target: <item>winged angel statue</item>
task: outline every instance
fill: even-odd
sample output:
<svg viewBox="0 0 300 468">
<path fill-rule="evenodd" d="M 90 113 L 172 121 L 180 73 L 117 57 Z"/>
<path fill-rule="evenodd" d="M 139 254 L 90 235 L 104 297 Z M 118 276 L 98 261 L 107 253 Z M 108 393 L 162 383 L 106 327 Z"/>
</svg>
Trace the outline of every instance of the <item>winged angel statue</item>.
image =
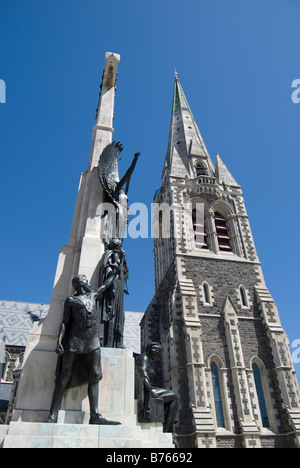
<svg viewBox="0 0 300 468">
<path fill-rule="evenodd" d="M 120 180 L 118 167 L 119 155 L 123 148 L 120 142 L 111 142 L 103 151 L 99 160 L 98 170 L 99 178 L 105 192 L 103 212 L 104 222 L 103 237 L 106 244 L 106 250 L 102 259 L 102 265 L 100 269 L 100 284 L 105 284 L 117 270 L 117 273 L 111 285 L 102 298 L 100 306 L 102 327 L 101 336 L 101 345 L 106 347 L 123 348 L 123 340 L 125 317 L 123 301 L 123 292 L 129 293 L 124 288 L 128 278 L 128 269 L 124 251 L 122 247 L 122 241 L 126 229 L 128 214 L 127 204 L 128 200 L 127 195 L 131 177 L 140 153 L 135 153 L 133 161 L 123 177 Z M 122 188 L 126 183 L 125 190 Z"/>
<path fill-rule="evenodd" d="M 128 201 L 127 195 L 129 188 L 130 180 L 140 153 L 135 153 L 134 158 L 129 168 L 120 180 L 118 166 L 119 156 L 123 148 L 122 144 L 119 142 L 112 142 L 105 147 L 99 159 L 98 172 L 100 181 L 104 189 L 105 195 L 104 203 L 108 209 L 103 214 L 107 216 L 103 236 L 107 244 L 114 238 L 123 239 L 127 223 L 128 211 L 127 207 Z M 125 190 L 122 188 L 126 184 Z"/>
</svg>

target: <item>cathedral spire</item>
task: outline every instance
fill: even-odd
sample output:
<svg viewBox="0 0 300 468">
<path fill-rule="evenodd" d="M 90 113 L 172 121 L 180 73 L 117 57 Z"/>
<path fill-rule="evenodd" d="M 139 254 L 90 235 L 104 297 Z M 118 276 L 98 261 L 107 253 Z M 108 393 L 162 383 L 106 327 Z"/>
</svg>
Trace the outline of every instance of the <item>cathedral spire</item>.
<svg viewBox="0 0 300 468">
<path fill-rule="evenodd" d="M 175 176 L 191 176 L 193 172 L 192 167 L 194 158 L 204 159 L 209 167 L 211 174 L 215 170 L 204 142 L 194 118 L 190 107 L 179 80 L 176 68 L 175 70 L 175 79 L 172 104 L 171 120 L 167 153 L 165 163 L 165 169 L 167 169 Z"/>
<path fill-rule="evenodd" d="M 172 115 L 174 115 L 177 111 L 181 110 L 186 110 L 190 112 L 191 114 L 191 110 L 180 83 L 176 69 L 175 70 L 175 82 L 173 98 Z"/>
</svg>

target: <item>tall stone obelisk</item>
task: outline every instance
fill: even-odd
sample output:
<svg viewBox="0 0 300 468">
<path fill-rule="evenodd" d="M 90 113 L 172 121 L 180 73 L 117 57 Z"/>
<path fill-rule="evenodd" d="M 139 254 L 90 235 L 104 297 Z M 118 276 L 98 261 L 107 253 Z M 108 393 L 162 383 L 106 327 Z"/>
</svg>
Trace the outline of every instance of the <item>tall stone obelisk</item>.
<svg viewBox="0 0 300 468">
<path fill-rule="evenodd" d="M 100 155 L 105 147 L 112 141 L 115 89 L 118 63 L 121 57 L 117 54 L 107 52 L 105 58 L 105 66 L 102 81 L 96 123 L 93 129 L 91 153 L 88 168 L 81 176 L 69 242 L 61 248 L 58 261 L 49 313 L 43 322 L 32 329 L 29 335 L 24 358 L 23 367 L 17 394 L 13 419 L 23 420 L 44 421 L 50 406 L 54 385 L 54 378 L 57 359 L 55 352 L 58 332 L 62 318 L 64 299 L 73 292 L 71 282 L 74 275 L 79 274 L 86 274 L 95 290 L 98 286 L 99 274 L 99 266 L 104 250 L 104 244 L 101 238 L 101 211 L 100 207 L 103 200 L 103 190 L 99 181 L 97 170 Z"/>
</svg>

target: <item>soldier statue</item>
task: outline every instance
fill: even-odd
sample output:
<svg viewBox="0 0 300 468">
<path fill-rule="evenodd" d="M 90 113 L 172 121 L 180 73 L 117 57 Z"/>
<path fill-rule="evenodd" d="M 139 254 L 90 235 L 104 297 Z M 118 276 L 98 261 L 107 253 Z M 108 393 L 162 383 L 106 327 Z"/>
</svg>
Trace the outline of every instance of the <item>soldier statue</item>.
<svg viewBox="0 0 300 468">
<path fill-rule="evenodd" d="M 111 285 L 115 277 L 119 273 L 117 267 L 111 276 L 100 287 L 97 292 L 94 292 L 85 275 L 78 275 L 73 278 L 72 283 L 76 293 L 66 298 L 64 306 L 63 320 L 60 327 L 56 349 L 56 353 L 59 355 L 56 376 L 57 374 L 57 378 L 48 420 L 50 422 L 55 422 L 57 417 L 57 413 L 59 409 L 66 389 L 79 386 L 88 383 L 88 395 L 90 406 L 90 424 L 121 424 L 118 422 L 110 421 L 102 417 L 98 410 L 98 384 L 102 377 L 100 342 L 100 315 L 97 306 L 97 302 L 101 296 Z"/>
</svg>

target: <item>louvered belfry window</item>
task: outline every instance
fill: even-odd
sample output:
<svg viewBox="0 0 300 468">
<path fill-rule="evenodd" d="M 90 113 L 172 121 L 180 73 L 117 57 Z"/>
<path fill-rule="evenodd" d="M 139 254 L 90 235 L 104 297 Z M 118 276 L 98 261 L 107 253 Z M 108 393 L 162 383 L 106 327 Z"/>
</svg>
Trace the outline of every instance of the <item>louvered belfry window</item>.
<svg viewBox="0 0 300 468">
<path fill-rule="evenodd" d="M 201 224 L 197 224 L 197 212 L 195 208 L 192 211 L 192 221 L 194 233 L 194 238 L 196 247 L 199 248 L 208 249 L 206 227 Z"/>
<path fill-rule="evenodd" d="M 201 162 L 197 162 L 195 168 L 196 166 L 196 176 L 198 177 L 207 175 L 207 171 L 203 164 Z"/>
<path fill-rule="evenodd" d="M 228 231 L 226 218 L 219 213 L 217 211 L 215 214 L 215 224 L 218 241 L 220 251 L 231 251 L 230 240 L 229 232 Z"/>
</svg>

